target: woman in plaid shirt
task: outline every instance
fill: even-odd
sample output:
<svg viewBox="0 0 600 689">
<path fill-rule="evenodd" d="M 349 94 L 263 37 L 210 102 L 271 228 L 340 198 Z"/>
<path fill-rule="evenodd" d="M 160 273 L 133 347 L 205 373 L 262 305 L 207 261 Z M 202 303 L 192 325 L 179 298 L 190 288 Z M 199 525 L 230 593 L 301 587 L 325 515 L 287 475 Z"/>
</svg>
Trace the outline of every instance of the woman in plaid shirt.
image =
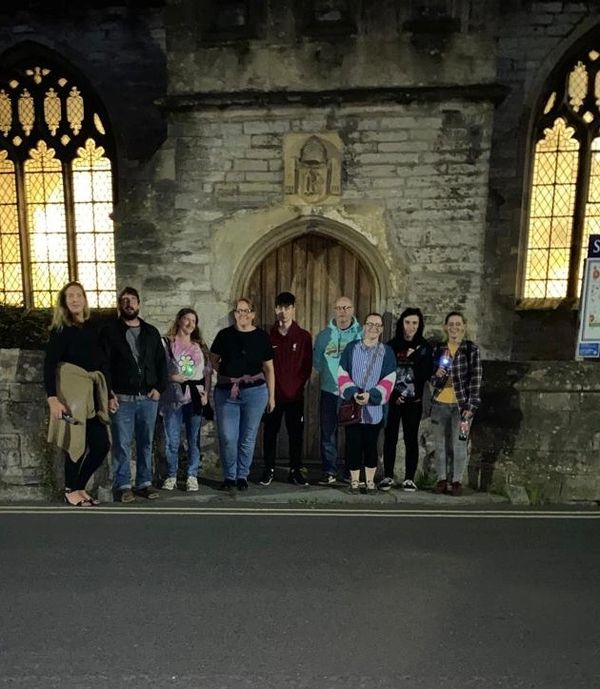
<svg viewBox="0 0 600 689">
<path fill-rule="evenodd" d="M 431 417 L 436 449 L 437 481 L 434 491 L 439 494 L 447 492 L 450 478 L 450 491 L 453 496 L 459 496 L 462 491 L 462 479 L 468 461 L 467 448 L 467 438 L 473 416 L 480 404 L 480 389 L 482 373 L 479 348 L 471 340 L 465 339 L 466 321 L 461 312 L 450 312 L 445 319 L 444 330 L 448 341 L 434 350 L 434 374 L 432 378 L 433 391 Z M 453 452 L 453 462 L 448 462 L 447 449 L 448 428 L 450 432 Z"/>
</svg>

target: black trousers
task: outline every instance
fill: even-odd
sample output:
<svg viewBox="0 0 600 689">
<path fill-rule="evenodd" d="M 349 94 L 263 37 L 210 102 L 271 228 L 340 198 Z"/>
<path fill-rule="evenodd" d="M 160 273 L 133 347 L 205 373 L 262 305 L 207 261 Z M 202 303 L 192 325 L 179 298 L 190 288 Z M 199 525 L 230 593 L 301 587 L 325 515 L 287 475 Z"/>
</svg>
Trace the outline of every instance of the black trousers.
<svg viewBox="0 0 600 689">
<path fill-rule="evenodd" d="M 96 417 L 86 421 L 86 441 L 87 451 L 75 462 L 65 452 L 65 490 L 83 490 L 93 474 L 100 466 L 110 450 L 108 427 Z"/>
<path fill-rule="evenodd" d="M 273 411 L 264 417 L 264 462 L 265 468 L 275 468 L 277 437 L 281 426 L 281 422 L 284 417 L 289 440 L 289 447 L 290 469 L 298 469 L 302 467 L 302 455 L 304 420 L 304 398 L 290 402 L 283 402 L 277 403 Z"/>
<path fill-rule="evenodd" d="M 406 402 L 399 405 L 391 401 L 388 408 L 388 415 L 384 438 L 384 448 L 383 452 L 385 477 L 393 478 L 400 421 L 402 421 L 403 433 L 405 448 L 405 480 L 414 480 L 415 473 L 417 468 L 419 455 L 418 444 L 418 432 L 423 410 L 422 401 Z"/>
<path fill-rule="evenodd" d="M 361 423 L 345 426 L 346 454 L 346 458 L 347 466 L 350 471 L 361 469 L 363 465 L 368 468 L 377 468 L 378 457 L 377 444 L 382 424 L 364 424 Z"/>
</svg>

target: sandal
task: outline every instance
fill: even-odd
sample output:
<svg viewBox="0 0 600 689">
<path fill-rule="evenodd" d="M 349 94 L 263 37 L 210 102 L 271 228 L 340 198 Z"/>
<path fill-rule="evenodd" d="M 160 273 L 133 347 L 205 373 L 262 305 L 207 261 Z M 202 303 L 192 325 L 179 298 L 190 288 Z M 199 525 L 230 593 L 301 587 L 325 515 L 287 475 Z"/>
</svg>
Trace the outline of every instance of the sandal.
<svg viewBox="0 0 600 689">
<path fill-rule="evenodd" d="M 67 496 L 74 491 L 65 491 L 63 495 L 64 501 L 66 504 L 72 507 L 90 507 L 93 503 L 86 499 L 83 499 L 75 503 L 70 501 Z"/>
<path fill-rule="evenodd" d="M 96 499 L 89 495 L 90 494 L 85 493 L 86 496 L 84 500 L 90 504 L 90 506 L 96 506 L 100 505 L 100 501 Z"/>
</svg>

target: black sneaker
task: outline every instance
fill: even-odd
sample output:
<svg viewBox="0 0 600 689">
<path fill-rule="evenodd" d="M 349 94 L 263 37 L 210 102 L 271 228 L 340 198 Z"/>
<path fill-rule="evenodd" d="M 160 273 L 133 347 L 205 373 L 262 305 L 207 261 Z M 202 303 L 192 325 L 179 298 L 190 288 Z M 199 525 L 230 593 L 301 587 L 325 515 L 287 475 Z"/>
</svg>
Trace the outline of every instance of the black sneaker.
<svg viewBox="0 0 600 689">
<path fill-rule="evenodd" d="M 223 483 L 219 486 L 218 490 L 221 491 L 230 491 L 234 489 L 236 485 L 235 481 L 231 479 L 225 479 Z"/>
<path fill-rule="evenodd" d="M 259 482 L 261 486 L 269 486 L 273 480 L 274 476 L 274 470 L 269 468 L 265 468 L 263 472 L 262 476 Z"/>
<path fill-rule="evenodd" d="M 333 486 L 337 484 L 337 481 L 336 476 L 330 474 L 324 473 L 320 479 L 319 478 L 318 484 L 322 486 Z"/>
<path fill-rule="evenodd" d="M 288 478 L 288 482 L 292 484 L 305 487 L 310 486 L 304 474 L 304 469 L 291 469 Z"/>
<path fill-rule="evenodd" d="M 393 479 L 389 477 L 385 477 L 385 478 L 381 480 L 377 486 L 379 490 L 383 491 L 387 491 L 391 490 L 391 489 L 394 484 Z"/>
<path fill-rule="evenodd" d="M 247 491 L 249 486 L 248 485 L 248 481 L 245 479 L 237 479 L 237 487 L 239 491 Z"/>
</svg>

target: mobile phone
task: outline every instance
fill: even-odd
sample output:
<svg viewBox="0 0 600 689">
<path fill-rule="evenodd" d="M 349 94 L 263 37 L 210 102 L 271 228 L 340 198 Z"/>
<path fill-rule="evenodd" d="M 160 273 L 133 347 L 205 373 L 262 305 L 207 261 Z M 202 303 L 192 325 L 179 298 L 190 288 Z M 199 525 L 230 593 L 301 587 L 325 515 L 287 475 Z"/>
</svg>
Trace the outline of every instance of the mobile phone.
<svg viewBox="0 0 600 689">
<path fill-rule="evenodd" d="M 71 425 L 78 425 L 79 423 L 73 416 L 70 412 L 64 412 L 63 411 L 62 420 Z"/>
</svg>

